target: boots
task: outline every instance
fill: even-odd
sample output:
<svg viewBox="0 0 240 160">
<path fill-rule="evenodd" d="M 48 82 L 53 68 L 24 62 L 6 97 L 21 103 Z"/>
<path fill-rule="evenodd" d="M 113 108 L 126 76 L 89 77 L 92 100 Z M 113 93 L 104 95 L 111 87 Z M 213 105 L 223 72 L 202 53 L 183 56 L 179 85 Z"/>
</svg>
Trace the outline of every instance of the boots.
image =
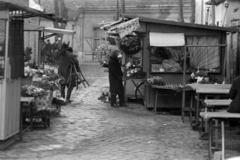
<svg viewBox="0 0 240 160">
<path fill-rule="evenodd" d="M 64 98 L 65 98 L 65 85 L 61 85 L 61 97 Z"/>
<path fill-rule="evenodd" d="M 66 100 L 66 103 L 70 103 L 72 101 L 70 99 L 72 91 L 73 88 L 71 87 L 69 88 L 68 88 Z"/>
</svg>

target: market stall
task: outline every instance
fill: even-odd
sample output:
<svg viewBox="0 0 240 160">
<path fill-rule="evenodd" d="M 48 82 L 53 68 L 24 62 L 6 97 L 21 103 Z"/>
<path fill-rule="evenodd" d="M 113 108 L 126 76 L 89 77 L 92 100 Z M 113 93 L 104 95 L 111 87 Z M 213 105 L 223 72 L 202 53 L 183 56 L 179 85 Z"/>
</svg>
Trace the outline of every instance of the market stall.
<svg viewBox="0 0 240 160">
<path fill-rule="evenodd" d="M 31 23 L 26 23 L 25 21 L 24 26 L 24 32 L 25 38 L 24 36 L 25 48 L 25 54 L 29 54 L 27 53 L 26 53 L 30 48 L 31 50 L 31 58 L 27 61 L 31 61 L 31 63 L 35 62 L 39 67 L 42 63 L 42 42 L 43 42 L 47 39 L 58 34 L 70 35 L 74 35 L 76 32 L 75 30 L 71 30 L 54 28 L 42 26 Z"/>
<path fill-rule="evenodd" d="M 235 69 L 236 60 L 230 57 L 237 56 L 233 54 L 237 47 L 232 45 L 233 38 L 234 33 L 238 32 L 236 29 L 223 27 L 211 26 L 178 22 L 161 20 L 129 15 L 123 15 L 121 21 L 106 27 L 108 31 L 112 29 L 112 31 L 120 32 L 122 27 L 121 26 L 131 20 L 138 18 L 140 26 L 135 30 L 131 31 L 141 39 L 142 47 L 142 64 L 143 72 L 146 72 L 146 79 L 157 77 L 161 77 L 161 81 L 162 79 L 168 87 L 174 86 L 183 87 L 188 83 L 192 83 L 192 79 L 191 74 L 195 77 L 201 77 L 197 83 L 221 83 L 225 80 L 226 83 L 230 83 L 232 77 Z M 185 97 L 187 102 L 190 101 L 190 97 L 185 95 L 185 92 L 179 92 L 179 95 L 170 95 L 158 98 L 157 108 L 182 108 L 180 107 L 186 108 L 189 103 L 185 103 Z M 152 85 L 145 85 L 145 106 L 148 108 L 153 108 L 155 103 L 155 89 L 150 86 Z"/>
<path fill-rule="evenodd" d="M 21 81 L 24 74 L 24 33 L 23 35 L 24 27 L 24 19 L 32 17 L 40 17 L 44 18 L 61 23 L 66 23 L 67 21 L 54 15 L 50 15 L 46 13 L 38 11 L 22 5 L 14 3 L 0 1 L 0 18 L 1 16 L 0 25 L 0 103 L 0 140 L 5 140 L 13 136 L 19 132 L 20 128 L 20 108 L 21 86 Z"/>
</svg>

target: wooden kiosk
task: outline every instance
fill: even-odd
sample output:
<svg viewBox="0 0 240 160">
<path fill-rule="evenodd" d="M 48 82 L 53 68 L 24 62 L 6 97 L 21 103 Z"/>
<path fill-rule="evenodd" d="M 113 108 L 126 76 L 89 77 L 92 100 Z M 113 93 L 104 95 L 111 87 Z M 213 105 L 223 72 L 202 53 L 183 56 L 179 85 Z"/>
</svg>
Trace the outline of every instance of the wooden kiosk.
<svg viewBox="0 0 240 160">
<path fill-rule="evenodd" d="M 40 17 L 44 18 L 61 23 L 66 23 L 67 21 L 48 14 L 19 4 L 8 2 L 2 2 L 1 0 L 0 5 L 0 140 L 5 140 L 13 136 L 19 132 L 20 128 L 20 108 L 21 86 L 21 79 L 24 74 L 24 33 L 23 35 L 24 27 L 24 19 L 34 17 Z"/>
<path fill-rule="evenodd" d="M 191 73 L 195 72 L 200 69 L 208 70 L 208 74 L 216 83 L 220 83 L 224 80 L 228 83 L 230 83 L 232 77 L 236 76 L 236 62 L 239 57 L 237 54 L 237 43 L 233 44 L 237 41 L 237 29 L 223 27 L 185 23 L 154 19 L 130 15 L 122 15 L 124 21 L 121 22 L 120 25 L 132 19 L 139 18 L 140 27 L 134 31 L 142 40 L 142 63 L 143 71 L 146 72 L 146 79 L 154 76 L 160 76 L 168 84 L 180 85 L 184 86 L 190 78 Z M 183 101 L 183 91 L 178 94 L 170 94 L 158 97 L 157 108 L 181 108 Z M 155 100 L 155 90 L 149 85 L 145 85 L 145 106 L 148 108 L 153 108 Z M 125 85 L 130 86 L 131 81 L 126 81 Z M 118 22 L 113 28 L 117 28 Z M 163 94 L 169 91 L 165 90 L 164 89 Z"/>
</svg>

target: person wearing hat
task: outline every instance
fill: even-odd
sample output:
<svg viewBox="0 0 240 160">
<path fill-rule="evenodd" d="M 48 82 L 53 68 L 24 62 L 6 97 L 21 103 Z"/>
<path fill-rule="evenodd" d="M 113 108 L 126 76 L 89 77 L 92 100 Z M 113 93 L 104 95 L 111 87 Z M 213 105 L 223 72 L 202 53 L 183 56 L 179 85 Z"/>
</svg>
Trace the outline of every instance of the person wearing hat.
<svg viewBox="0 0 240 160">
<path fill-rule="evenodd" d="M 70 99 L 73 88 L 77 86 L 77 76 L 75 75 L 79 74 L 80 70 L 79 63 L 77 58 L 73 53 L 73 51 L 71 47 L 65 49 L 65 51 L 60 54 L 60 61 L 58 69 L 58 73 L 60 77 L 61 81 L 60 80 L 61 88 L 61 95 L 64 99 L 65 97 L 65 88 L 67 87 L 68 91 L 67 89 L 66 103 L 70 103 L 71 101 Z"/>
<path fill-rule="evenodd" d="M 116 98 L 117 94 L 119 98 L 119 105 L 120 107 L 127 106 L 129 106 L 125 104 L 124 97 L 124 89 L 122 80 L 123 76 L 123 74 L 121 68 L 121 64 L 119 58 L 121 58 L 121 55 L 119 50 L 112 50 L 110 54 L 110 58 L 108 62 L 109 80 L 110 85 L 111 101 L 111 105 L 112 107 L 116 107 L 117 105 Z"/>
</svg>

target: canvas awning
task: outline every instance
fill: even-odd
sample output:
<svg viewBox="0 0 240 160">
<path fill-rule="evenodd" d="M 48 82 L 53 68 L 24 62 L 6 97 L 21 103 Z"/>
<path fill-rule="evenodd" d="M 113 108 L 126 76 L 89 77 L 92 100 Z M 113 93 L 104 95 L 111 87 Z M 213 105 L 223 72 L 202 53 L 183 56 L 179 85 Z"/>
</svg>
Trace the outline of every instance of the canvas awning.
<svg viewBox="0 0 240 160">
<path fill-rule="evenodd" d="M 33 24 L 28 23 L 24 23 L 24 31 L 43 31 L 45 27 L 43 26 L 41 26 Z"/>
<path fill-rule="evenodd" d="M 52 33 L 59 34 L 66 34 L 71 35 L 76 33 L 76 31 L 75 30 L 71 30 L 61 29 L 55 28 L 45 27 L 44 30 L 44 32 Z"/>
<path fill-rule="evenodd" d="M 150 46 L 161 47 L 168 47 L 183 46 L 185 45 L 185 41 L 184 34 L 182 33 L 162 33 L 150 32 L 149 34 L 150 42 Z"/>
<path fill-rule="evenodd" d="M 39 31 L 51 33 L 60 34 L 67 34 L 69 35 L 74 34 L 77 32 L 74 30 L 70 30 L 62 29 L 47 27 L 42 26 L 28 23 L 25 23 L 24 26 L 24 31 Z"/>
</svg>

